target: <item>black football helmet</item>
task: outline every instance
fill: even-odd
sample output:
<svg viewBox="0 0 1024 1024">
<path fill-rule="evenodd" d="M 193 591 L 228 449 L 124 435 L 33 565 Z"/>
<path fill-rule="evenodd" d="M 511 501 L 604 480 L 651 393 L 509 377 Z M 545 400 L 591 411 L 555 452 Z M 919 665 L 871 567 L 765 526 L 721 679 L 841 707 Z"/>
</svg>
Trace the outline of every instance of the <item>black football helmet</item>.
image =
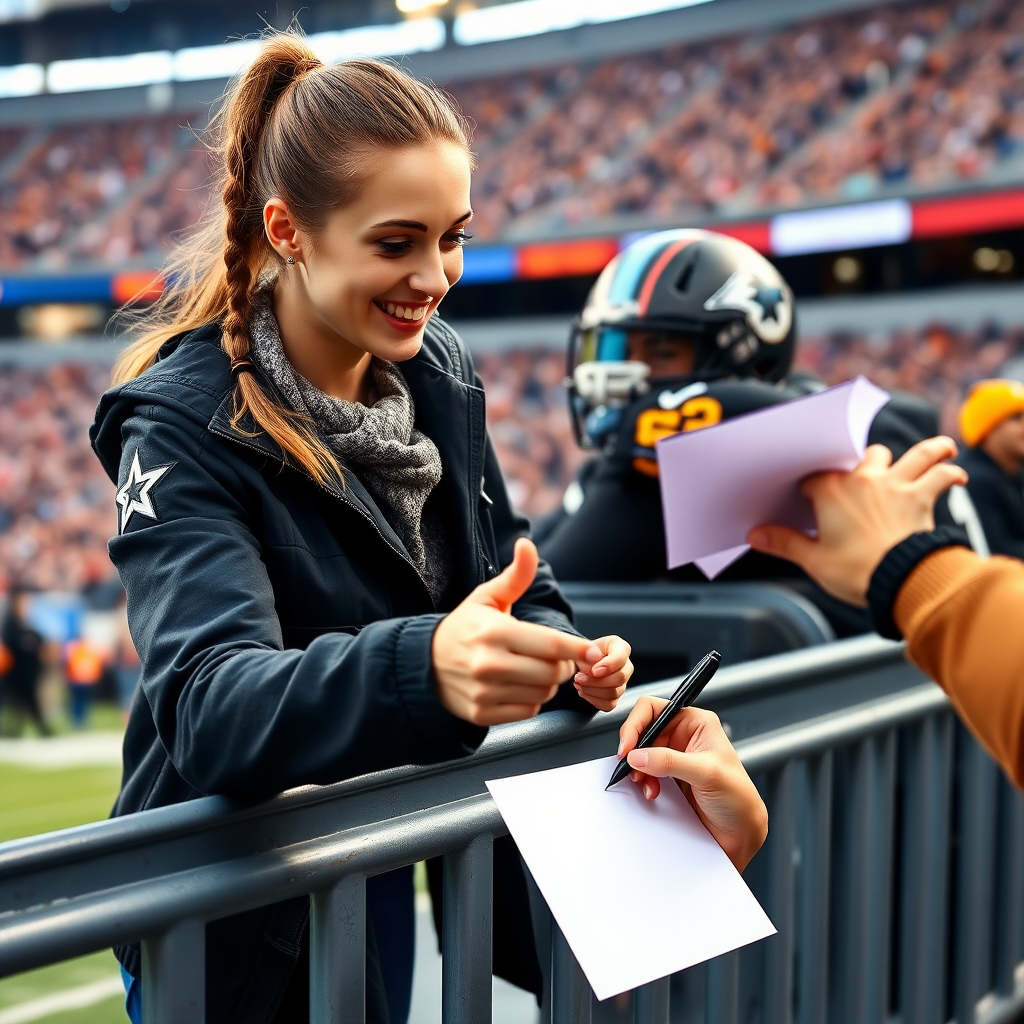
<svg viewBox="0 0 1024 1024">
<path fill-rule="evenodd" d="M 648 389 L 649 365 L 628 359 L 629 332 L 637 331 L 693 341 L 694 366 L 685 381 L 708 381 L 731 377 L 777 382 L 785 378 L 792 364 L 797 334 L 793 292 L 773 265 L 749 245 L 726 235 L 695 229 L 677 229 L 645 235 L 621 252 L 606 267 L 593 286 L 584 309 L 573 323 L 569 347 L 567 384 L 576 438 L 584 448 L 605 447 L 617 428 L 621 408 Z"/>
</svg>

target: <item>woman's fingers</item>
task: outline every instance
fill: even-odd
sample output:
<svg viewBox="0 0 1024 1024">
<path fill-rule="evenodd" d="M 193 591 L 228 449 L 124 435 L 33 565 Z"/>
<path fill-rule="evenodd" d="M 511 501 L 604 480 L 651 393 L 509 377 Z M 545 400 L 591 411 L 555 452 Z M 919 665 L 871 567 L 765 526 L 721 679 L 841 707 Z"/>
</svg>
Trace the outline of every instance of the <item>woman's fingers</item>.
<svg viewBox="0 0 1024 1024">
<path fill-rule="evenodd" d="M 620 728 L 619 734 L 620 740 L 618 750 L 618 756 L 622 756 L 625 752 L 634 748 L 642 733 L 668 703 L 669 701 L 659 698 L 644 696 L 639 698 Z"/>
<path fill-rule="evenodd" d="M 672 777 L 688 783 L 697 788 L 708 788 L 715 780 L 719 759 L 705 752 L 691 753 L 676 750 L 670 747 L 652 747 L 630 751 L 627 758 L 630 765 L 647 775 L 660 778 Z"/>
<path fill-rule="evenodd" d="M 873 468 L 883 470 L 889 468 L 892 464 L 892 451 L 884 445 L 880 444 L 872 444 L 866 449 L 864 458 L 861 464 Z"/>
<path fill-rule="evenodd" d="M 908 482 L 916 480 L 934 466 L 957 455 L 957 447 L 953 439 L 946 436 L 937 436 L 917 443 L 906 452 L 892 467 L 894 477 Z"/>
</svg>

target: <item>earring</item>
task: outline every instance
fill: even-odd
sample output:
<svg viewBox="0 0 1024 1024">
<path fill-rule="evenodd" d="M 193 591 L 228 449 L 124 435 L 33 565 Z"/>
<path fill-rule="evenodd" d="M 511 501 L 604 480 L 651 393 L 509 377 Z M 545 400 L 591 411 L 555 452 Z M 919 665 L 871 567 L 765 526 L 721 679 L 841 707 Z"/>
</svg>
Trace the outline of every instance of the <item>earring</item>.
<svg viewBox="0 0 1024 1024">
<path fill-rule="evenodd" d="M 293 265 L 295 264 L 295 260 L 294 256 L 289 256 L 286 261 L 289 265 Z"/>
</svg>

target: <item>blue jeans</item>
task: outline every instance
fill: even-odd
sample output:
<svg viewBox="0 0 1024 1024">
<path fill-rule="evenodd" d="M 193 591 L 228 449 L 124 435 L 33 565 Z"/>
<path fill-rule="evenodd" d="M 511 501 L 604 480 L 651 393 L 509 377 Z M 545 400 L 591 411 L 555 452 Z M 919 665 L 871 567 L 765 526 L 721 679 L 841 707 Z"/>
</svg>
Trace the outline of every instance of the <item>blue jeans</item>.
<svg viewBox="0 0 1024 1024">
<path fill-rule="evenodd" d="M 409 866 L 367 880 L 367 913 L 371 915 L 380 955 L 381 968 L 391 1024 L 406 1024 L 410 1013 L 415 945 L 415 929 L 413 879 L 413 868 Z M 133 977 L 122 966 L 121 973 L 126 992 L 125 1008 L 131 1024 L 142 1024 L 142 988 L 140 980 Z"/>
</svg>

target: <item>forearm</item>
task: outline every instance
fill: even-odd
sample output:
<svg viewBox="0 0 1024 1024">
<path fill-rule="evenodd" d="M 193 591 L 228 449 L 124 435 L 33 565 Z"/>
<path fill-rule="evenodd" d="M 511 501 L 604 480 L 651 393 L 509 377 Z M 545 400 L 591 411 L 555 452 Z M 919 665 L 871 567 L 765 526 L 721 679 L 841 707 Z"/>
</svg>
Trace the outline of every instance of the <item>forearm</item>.
<svg viewBox="0 0 1024 1024">
<path fill-rule="evenodd" d="M 964 547 L 946 547 L 927 556 L 912 571 L 900 589 L 893 608 L 893 618 L 908 643 L 908 656 L 946 691 L 963 720 L 1018 785 L 1024 789 L 1024 642 L 1020 639 L 1024 618 L 1024 564 L 1005 558 L 982 559 Z"/>
</svg>

